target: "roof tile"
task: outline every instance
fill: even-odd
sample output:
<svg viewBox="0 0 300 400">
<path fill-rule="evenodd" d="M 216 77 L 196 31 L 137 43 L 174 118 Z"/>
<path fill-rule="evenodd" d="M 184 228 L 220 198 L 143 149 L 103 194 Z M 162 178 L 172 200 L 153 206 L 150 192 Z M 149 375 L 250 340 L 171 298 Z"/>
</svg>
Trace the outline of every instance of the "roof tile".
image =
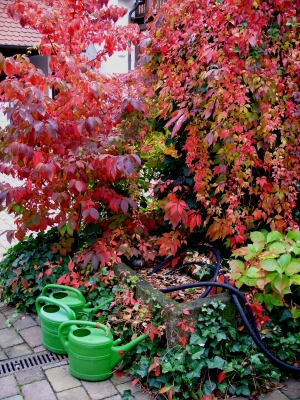
<svg viewBox="0 0 300 400">
<path fill-rule="evenodd" d="M 12 1 L 4 0 L 0 0 L 0 46 L 8 45 L 13 46 L 31 46 L 40 42 L 41 35 L 36 31 L 32 29 L 27 27 L 23 28 L 17 22 L 13 21 L 6 11 L 6 6 Z"/>
</svg>

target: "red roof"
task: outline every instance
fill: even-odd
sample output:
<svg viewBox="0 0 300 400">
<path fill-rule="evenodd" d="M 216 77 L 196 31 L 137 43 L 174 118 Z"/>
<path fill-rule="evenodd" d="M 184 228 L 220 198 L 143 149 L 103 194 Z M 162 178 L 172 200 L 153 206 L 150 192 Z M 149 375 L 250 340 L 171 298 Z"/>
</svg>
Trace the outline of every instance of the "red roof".
<svg viewBox="0 0 300 400">
<path fill-rule="evenodd" d="M 30 28 L 22 28 L 20 24 L 12 20 L 12 18 L 7 14 L 6 7 L 10 2 L 6 0 L 0 0 L 0 46 L 22 46 L 27 47 L 31 46 L 40 42 L 41 35 L 36 31 Z"/>
</svg>

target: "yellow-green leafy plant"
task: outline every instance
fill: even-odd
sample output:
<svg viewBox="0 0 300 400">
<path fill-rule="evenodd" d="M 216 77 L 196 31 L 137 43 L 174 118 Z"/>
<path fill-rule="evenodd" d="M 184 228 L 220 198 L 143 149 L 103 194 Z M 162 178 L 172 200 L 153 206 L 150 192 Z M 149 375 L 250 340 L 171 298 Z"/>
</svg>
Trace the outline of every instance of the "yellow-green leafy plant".
<svg viewBox="0 0 300 400">
<path fill-rule="evenodd" d="M 300 316 L 300 309 L 293 303 L 296 292 L 299 290 L 300 280 L 300 231 L 290 231 L 285 235 L 277 231 L 268 232 L 264 230 L 252 232 L 250 236 L 252 242 L 246 246 L 233 251 L 233 255 L 236 259 L 229 261 L 231 269 L 230 278 L 238 289 L 245 285 L 254 288 L 254 299 L 257 299 L 261 304 L 264 303 L 267 309 L 271 311 L 274 306 L 282 306 L 292 302 L 291 309 L 295 318 Z"/>
</svg>

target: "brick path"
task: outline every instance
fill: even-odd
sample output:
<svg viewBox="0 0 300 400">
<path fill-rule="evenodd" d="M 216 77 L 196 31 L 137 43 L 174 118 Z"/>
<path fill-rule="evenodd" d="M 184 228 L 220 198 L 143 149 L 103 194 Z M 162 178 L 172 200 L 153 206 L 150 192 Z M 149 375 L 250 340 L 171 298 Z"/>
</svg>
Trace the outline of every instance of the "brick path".
<svg viewBox="0 0 300 400">
<path fill-rule="evenodd" d="M 90 400 L 121 400 L 121 396 L 125 390 L 130 389 L 132 393 L 135 393 L 136 400 L 150 400 L 150 396 L 142 392 L 140 388 L 131 386 L 132 377 L 123 375 L 120 379 L 114 375 L 110 380 L 98 382 L 91 382 L 83 381 L 73 377 L 69 372 L 69 367 L 67 361 L 62 361 L 57 363 L 13 373 L 0 378 L 0 399 L 13 400 Z M 0 363 L 7 360 L 12 360 L 28 355 L 38 353 L 45 350 L 41 342 L 41 329 L 36 315 L 20 313 L 14 317 L 15 309 L 8 307 L 1 303 L 0 306 Z"/>
<path fill-rule="evenodd" d="M 149 400 L 152 398 L 136 386 L 132 387 L 130 375 L 119 378 L 115 376 L 108 380 L 99 382 L 89 382 L 77 379 L 70 375 L 67 361 L 62 361 L 56 364 L 52 364 L 7 375 L 0 378 L 0 399 L 13 400 L 105 400 L 121 400 L 124 390 L 130 389 L 137 400 Z M 15 309 L 0 303 L 0 363 L 20 357 L 45 351 L 41 341 L 41 329 L 36 314 L 20 314 L 14 316 Z M 289 379 L 282 388 L 259 398 L 259 400 L 300 400 L 300 381 L 295 379 Z M 0 212 L 0 233 L 14 228 L 12 217 L 5 212 Z M 0 258 L 10 246 L 3 234 L 0 238 Z M 0 174 L 0 181 L 8 181 L 12 185 L 19 182 Z M 245 400 L 245 397 L 235 397 L 234 400 Z"/>
</svg>

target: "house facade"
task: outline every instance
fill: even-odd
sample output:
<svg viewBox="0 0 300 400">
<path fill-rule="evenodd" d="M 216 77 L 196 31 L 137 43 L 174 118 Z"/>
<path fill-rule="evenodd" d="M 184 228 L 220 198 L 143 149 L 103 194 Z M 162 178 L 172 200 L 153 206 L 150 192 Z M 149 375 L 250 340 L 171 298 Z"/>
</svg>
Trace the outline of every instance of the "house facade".
<svg viewBox="0 0 300 400">
<path fill-rule="evenodd" d="M 27 27 L 23 28 L 9 17 L 6 12 L 6 7 L 12 0 L 0 0 L 0 51 L 6 58 L 18 54 L 26 54 L 28 49 L 34 45 L 38 44 L 40 40 L 40 34 L 34 30 Z M 155 14 L 166 0 L 110 0 L 109 5 L 113 5 L 122 6 L 128 9 L 127 14 L 116 23 L 123 26 L 129 23 L 137 23 L 142 31 L 146 29 L 146 20 L 148 13 Z M 138 58 L 138 48 L 132 47 L 132 52 L 124 51 L 115 52 L 101 67 L 101 73 L 105 74 L 120 73 L 125 73 L 129 70 L 134 69 Z M 29 56 L 30 60 L 36 67 L 41 69 L 46 75 L 50 72 L 48 64 L 48 57 L 42 56 L 35 50 Z M 0 103 L 0 127 L 7 125 L 7 119 L 3 112 L 6 103 Z M 98 50 L 92 43 L 87 50 L 87 56 L 92 59 Z M 0 80 L 5 78 L 3 73 Z"/>
</svg>

